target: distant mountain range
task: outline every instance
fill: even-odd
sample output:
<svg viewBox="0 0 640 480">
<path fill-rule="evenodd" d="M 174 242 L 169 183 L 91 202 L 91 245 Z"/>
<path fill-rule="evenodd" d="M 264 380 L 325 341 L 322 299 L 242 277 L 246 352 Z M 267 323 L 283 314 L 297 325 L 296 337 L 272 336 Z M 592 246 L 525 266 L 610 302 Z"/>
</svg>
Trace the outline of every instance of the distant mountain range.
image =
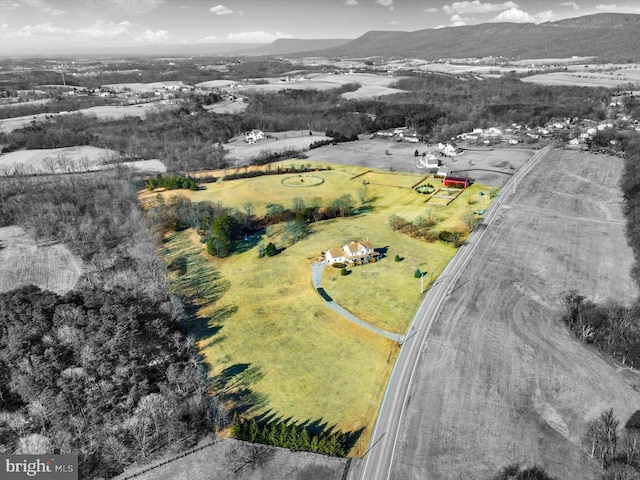
<svg viewBox="0 0 640 480">
<path fill-rule="evenodd" d="M 459 58 L 495 56 L 524 59 L 547 58 L 565 58 L 575 56 L 594 56 L 606 61 L 640 61 L 640 15 L 627 14 L 603 13 L 539 24 L 525 23 L 492 23 L 435 29 L 428 29 L 411 32 L 395 31 L 371 31 L 353 40 L 310 40 L 280 39 L 268 45 L 243 52 L 259 55 L 315 56 L 351 58 L 374 57 L 408 57 L 432 60 L 447 58 Z"/>
<path fill-rule="evenodd" d="M 158 55 L 275 56 L 297 57 L 310 56 L 337 58 L 396 57 L 406 57 L 430 60 L 495 56 L 502 56 L 515 59 L 564 58 L 575 56 L 593 56 L 602 61 L 625 62 L 629 61 L 640 62 L 640 14 L 627 14 L 601 13 L 539 24 L 525 23 L 493 23 L 406 32 L 402 31 L 370 31 L 355 39 L 279 39 L 269 44 L 242 44 L 206 43 L 187 45 L 146 45 L 119 47 L 90 51 L 78 46 L 75 53 L 82 54 Z M 34 55 L 47 55 L 53 53 L 44 48 Z"/>
</svg>

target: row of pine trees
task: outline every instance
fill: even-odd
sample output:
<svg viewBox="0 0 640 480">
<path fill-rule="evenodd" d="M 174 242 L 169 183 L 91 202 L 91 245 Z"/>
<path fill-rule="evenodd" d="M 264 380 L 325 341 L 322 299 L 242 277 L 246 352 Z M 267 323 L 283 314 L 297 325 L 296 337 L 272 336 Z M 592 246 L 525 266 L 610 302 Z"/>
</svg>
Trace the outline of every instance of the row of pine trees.
<svg viewBox="0 0 640 480">
<path fill-rule="evenodd" d="M 346 434 L 339 431 L 328 433 L 323 432 L 319 434 L 311 433 L 306 427 L 292 423 L 278 422 L 262 423 L 254 419 L 246 420 L 235 414 L 231 434 L 236 439 L 300 451 L 306 451 L 333 456 L 344 457 L 348 451 Z"/>
</svg>

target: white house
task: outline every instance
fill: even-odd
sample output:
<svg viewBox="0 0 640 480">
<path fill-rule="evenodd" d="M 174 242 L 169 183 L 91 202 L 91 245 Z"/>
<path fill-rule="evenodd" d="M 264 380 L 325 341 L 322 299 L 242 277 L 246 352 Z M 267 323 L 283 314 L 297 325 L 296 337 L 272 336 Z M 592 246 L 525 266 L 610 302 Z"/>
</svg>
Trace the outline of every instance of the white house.
<svg viewBox="0 0 640 480">
<path fill-rule="evenodd" d="M 454 156 L 460 153 L 458 148 L 456 144 L 447 142 L 446 144 L 439 143 L 438 145 L 440 152 L 446 156 Z"/>
<path fill-rule="evenodd" d="M 372 244 L 369 240 L 358 242 L 352 241 L 340 248 L 336 248 L 325 251 L 325 258 L 330 264 L 338 262 L 348 264 L 352 264 L 358 261 L 361 261 L 365 263 L 371 261 L 372 258 L 379 256 L 379 252 L 374 251 Z"/>
<path fill-rule="evenodd" d="M 419 161 L 418 167 L 423 168 L 436 168 L 439 166 L 439 162 L 437 158 L 434 154 L 430 153 L 421 158 Z"/>
<path fill-rule="evenodd" d="M 244 132 L 245 140 L 250 144 L 256 143 L 259 140 L 264 138 L 264 133 L 260 130 L 254 129 L 249 132 Z"/>
</svg>

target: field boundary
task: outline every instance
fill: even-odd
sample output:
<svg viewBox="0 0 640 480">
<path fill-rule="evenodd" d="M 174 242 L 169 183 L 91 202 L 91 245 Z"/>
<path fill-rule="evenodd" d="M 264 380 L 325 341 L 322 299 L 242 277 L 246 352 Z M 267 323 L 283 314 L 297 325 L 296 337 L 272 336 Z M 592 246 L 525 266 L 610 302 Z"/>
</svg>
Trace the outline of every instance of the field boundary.
<svg viewBox="0 0 640 480">
<path fill-rule="evenodd" d="M 214 445 L 220 442 L 220 439 L 216 439 L 208 443 L 191 448 L 173 456 L 148 466 L 130 474 L 121 474 L 120 476 L 114 477 L 114 480 L 127 480 L 135 478 L 148 472 L 194 453 Z"/>
<path fill-rule="evenodd" d="M 350 178 L 349 180 L 352 181 L 369 173 L 373 171 L 370 169 L 368 170 L 366 170 L 366 171 L 356 175 Z"/>
<path fill-rule="evenodd" d="M 431 176 L 432 175 L 426 175 L 419 181 L 410 187 L 413 189 L 414 189 L 420 185 L 424 182 L 428 180 Z"/>
<path fill-rule="evenodd" d="M 464 190 L 461 190 L 454 195 L 436 195 L 444 188 L 439 188 L 432 193 L 425 201 L 425 204 L 432 200 L 448 200 L 447 204 L 441 205 L 443 204 L 435 204 L 438 206 L 447 206 L 451 204 L 455 199 L 459 197 Z"/>
<path fill-rule="evenodd" d="M 124 473 L 112 478 L 112 480 L 127 480 L 135 478 L 166 465 L 186 457 L 192 454 L 221 443 L 225 440 L 247 445 L 261 445 L 266 448 L 288 451 L 292 455 L 316 458 L 319 457 L 327 457 L 345 461 L 341 477 L 341 480 L 346 480 L 348 476 L 353 458 L 349 457 L 335 457 L 302 450 L 291 450 L 278 447 L 265 445 L 234 439 L 227 439 L 217 438 L 205 444 L 193 447 L 173 456 L 145 467 L 135 472 L 128 474 Z"/>
</svg>

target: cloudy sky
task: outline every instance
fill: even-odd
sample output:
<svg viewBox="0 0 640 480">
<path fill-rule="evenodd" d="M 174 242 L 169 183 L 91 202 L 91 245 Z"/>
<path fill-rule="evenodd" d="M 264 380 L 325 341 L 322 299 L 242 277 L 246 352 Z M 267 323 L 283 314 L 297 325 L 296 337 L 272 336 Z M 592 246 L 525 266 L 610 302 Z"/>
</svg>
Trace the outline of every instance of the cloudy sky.
<svg viewBox="0 0 640 480">
<path fill-rule="evenodd" d="M 222 2 L 199 0 L 0 0 L 0 54 L 66 52 L 133 45 L 214 43 L 268 43 L 278 38 L 355 38 L 370 30 L 397 30 L 408 31 L 491 22 L 541 22 L 602 12 L 640 13 L 639 0 L 622 0 L 618 3 L 604 3 L 600 0 L 551 1 L 543 0 L 518 0 L 495 3 L 478 0 L 449 2 L 434 0 L 217 0 Z"/>
</svg>

